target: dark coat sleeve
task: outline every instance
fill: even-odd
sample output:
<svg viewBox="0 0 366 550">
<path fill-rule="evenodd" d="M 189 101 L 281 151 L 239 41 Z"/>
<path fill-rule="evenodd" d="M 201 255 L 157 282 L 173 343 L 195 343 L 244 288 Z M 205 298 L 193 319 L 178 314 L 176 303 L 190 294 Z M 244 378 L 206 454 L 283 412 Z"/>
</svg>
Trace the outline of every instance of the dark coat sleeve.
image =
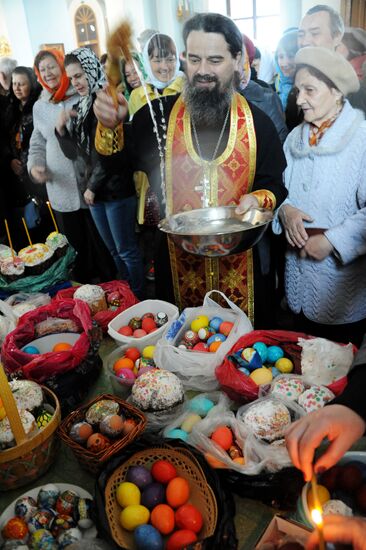
<svg viewBox="0 0 366 550">
<path fill-rule="evenodd" d="M 354 359 L 348 378 L 348 384 L 342 394 L 334 399 L 328 404 L 338 404 L 346 406 L 355 412 L 366 421 L 366 401 L 365 397 L 366 379 L 366 334 L 360 348 Z"/>
</svg>

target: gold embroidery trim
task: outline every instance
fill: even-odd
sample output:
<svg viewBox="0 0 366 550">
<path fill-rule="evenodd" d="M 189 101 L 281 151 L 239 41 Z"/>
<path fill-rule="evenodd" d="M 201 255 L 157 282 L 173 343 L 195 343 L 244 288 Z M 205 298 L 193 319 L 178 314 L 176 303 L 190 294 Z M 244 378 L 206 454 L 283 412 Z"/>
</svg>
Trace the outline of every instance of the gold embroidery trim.
<svg viewBox="0 0 366 550">
<path fill-rule="evenodd" d="M 116 128 L 112 129 L 104 127 L 98 120 L 95 137 L 95 147 L 98 153 L 105 156 L 109 156 L 113 154 L 122 150 L 124 146 L 124 139 L 123 124 L 119 124 Z"/>
<path fill-rule="evenodd" d="M 270 191 L 265 189 L 260 189 L 262 190 L 257 190 L 251 193 L 254 196 L 258 199 L 259 205 L 262 208 L 273 211 L 276 207 L 276 198 L 274 194 Z"/>
</svg>

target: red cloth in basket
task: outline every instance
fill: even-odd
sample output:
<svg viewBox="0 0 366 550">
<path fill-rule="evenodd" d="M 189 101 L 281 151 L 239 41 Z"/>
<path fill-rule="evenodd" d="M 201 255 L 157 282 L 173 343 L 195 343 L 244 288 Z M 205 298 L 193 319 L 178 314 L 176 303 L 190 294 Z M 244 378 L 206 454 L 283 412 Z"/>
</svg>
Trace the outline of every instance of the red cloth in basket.
<svg viewBox="0 0 366 550">
<path fill-rule="evenodd" d="M 294 363 L 294 374 L 301 374 L 301 353 L 302 349 L 298 344 L 298 338 L 310 339 L 315 337 L 305 334 L 291 331 L 271 330 L 255 330 L 239 338 L 225 358 L 223 362 L 215 370 L 216 377 L 220 384 L 222 390 L 234 401 L 241 403 L 250 402 L 258 398 L 259 387 L 250 377 L 239 371 L 228 357 L 240 349 L 252 346 L 255 342 L 260 341 L 268 345 L 276 345 L 281 347 L 285 353 Z M 347 377 L 343 377 L 327 387 L 337 396 L 343 391 L 347 383 Z M 358 350 L 354 347 L 354 352 Z"/>
<path fill-rule="evenodd" d="M 108 327 L 109 322 L 126 309 L 138 303 L 139 301 L 130 288 L 127 282 L 125 281 L 114 280 L 109 282 L 102 283 L 98 285 L 105 291 L 108 304 L 108 296 L 112 294 L 116 294 L 116 298 L 119 300 L 120 304 L 115 310 L 108 309 L 108 310 L 98 312 L 92 317 L 101 327 L 104 332 L 106 332 Z M 67 298 L 73 298 L 74 293 L 79 286 L 69 288 L 60 290 L 53 299 L 57 301 Z"/>
</svg>

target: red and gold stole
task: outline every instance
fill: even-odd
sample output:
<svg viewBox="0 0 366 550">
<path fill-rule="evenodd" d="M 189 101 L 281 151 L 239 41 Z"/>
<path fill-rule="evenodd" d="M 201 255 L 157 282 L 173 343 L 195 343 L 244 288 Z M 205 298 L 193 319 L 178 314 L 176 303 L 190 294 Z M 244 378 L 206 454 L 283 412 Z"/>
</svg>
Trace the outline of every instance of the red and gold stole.
<svg viewBox="0 0 366 550">
<path fill-rule="evenodd" d="M 210 182 L 210 206 L 217 206 L 237 204 L 241 196 L 251 191 L 256 169 L 256 139 L 252 114 L 247 102 L 240 94 L 234 94 L 231 107 L 229 138 L 225 149 L 219 157 L 211 162 L 201 159 L 193 146 L 191 128 L 191 120 L 181 96 L 177 99 L 169 118 L 166 149 L 166 190 L 168 215 L 202 207 L 202 196 L 203 190 L 201 182 L 204 176 L 208 177 Z M 204 258 L 187 253 L 179 248 L 169 238 L 169 250 L 176 303 L 180 309 L 189 306 L 201 306 L 205 292 L 214 289 L 219 289 L 244 310 L 252 321 L 254 316 L 254 298 L 252 249 L 244 253 L 220 258 Z"/>
</svg>

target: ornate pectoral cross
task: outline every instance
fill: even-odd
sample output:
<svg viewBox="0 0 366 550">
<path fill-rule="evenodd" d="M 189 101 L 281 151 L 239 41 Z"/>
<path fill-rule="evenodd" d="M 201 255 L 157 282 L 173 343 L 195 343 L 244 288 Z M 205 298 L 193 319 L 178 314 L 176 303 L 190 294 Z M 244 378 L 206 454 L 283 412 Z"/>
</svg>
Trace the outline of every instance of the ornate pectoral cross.
<svg viewBox="0 0 366 550">
<path fill-rule="evenodd" d="M 200 185 L 194 187 L 194 190 L 198 192 L 202 192 L 201 200 L 202 200 L 202 208 L 211 207 L 212 203 L 210 196 L 211 196 L 210 171 L 211 165 L 210 167 L 210 162 L 204 162 L 203 169 L 203 174 L 200 181 Z"/>
</svg>

